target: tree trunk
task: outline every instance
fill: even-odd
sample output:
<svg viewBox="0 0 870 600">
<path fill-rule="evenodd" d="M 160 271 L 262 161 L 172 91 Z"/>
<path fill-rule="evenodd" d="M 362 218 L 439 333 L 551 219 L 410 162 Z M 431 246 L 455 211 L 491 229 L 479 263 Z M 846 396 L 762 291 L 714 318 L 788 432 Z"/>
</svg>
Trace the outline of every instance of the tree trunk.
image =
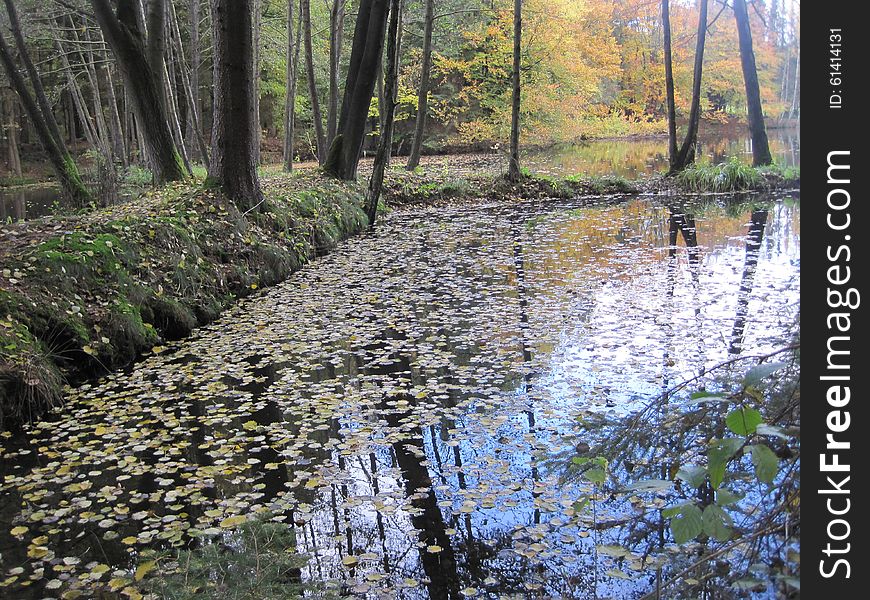
<svg viewBox="0 0 870 600">
<path fill-rule="evenodd" d="M 794 119 L 796 112 L 799 112 L 800 105 L 799 104 L 800 68 L 799 59 L 796 62 L 790 110 L 788 114 L 789 119 Z M 796 54 L 799 58 L 800 55 L 800 49 L 798 45 Z"/>
<path fill-rule="evenodd" d="M 331 146 L 324 170 L 336 178 L 344 180 L 355 180 L 370 106 L 374 91 L 380 57 L 382 53 L 388 9 L 388 0 L 362 0 L 359 7 L 358 15 L 337 135 Z"/>
<path fill-rule="evenodd" d="M 254 155 L 255 163 L 259 165 L 261 161 L 261 135 L 260 108 L 260 79 L 261 71 L 260 67 L 261 63 L 260 50 L 260 35 L 262 19 L 262 0 L 253 0 L 253 20 L 252 33 L 253 55 L 254 75 L 253 86 L 254 100 L 254 121 L 255 125 L 254 134 L 255 138 L 254 149 Z"/>
<path fill-rule="evenodd" d="M 753 47 L 750 23 L 745 0 L 734 0 L 733 5 L 737 26 L 742 68 L 746 92 L 750 133 L 752 141 L 753 159 L 753 166 L 769 165 L 773 162 L 769 148 L 760 96 L 760 92 Z"/>
<path fill-rule="evenodd" d="M 312 28 L 310 12 L 310 0 L 302 0 L 301 4 L 304 32 L 305 58 L 312 117 L 315 132 L 318 162 L 323 165 L 326 154 L 326 142 L 315 78 L 312 41 Z"/>
<path fill-rule="evenodd" d="M 667 106 L 668 131 L 669 139 L 668 147 L 669 155 L 669 167 L 673 168 L 677 153 L 675 94 L 672 61 L 672 54 L 671 31 L 669 8 L 669 0 L 662 0 L 662 12 L 665 71 Z"/>
<path fill-rule="evenodd" d="M 522 29 L 522 0 L 514 0 L 514 29 L 512 83 L 512 110 L 510 144 L 510 154 L 508 175 L 509 181 L 516 182 L 521 178 L 519 151 L 520 121 L 521 87 L 521 51 Z"/>
<path fill-rule="evenodd" d="M 64 194 L 77 206 L 86 206 L 91 200 L 90 194 L 83 184 L 76 165 L 63 143 L 62 138 L 59 144 L 51 131 L 60 132 L 55 121 L 53 128 L 48 122 L 55 120 L 52 113 L 45 114 L 41 112 L 37 103 L 31 95 L 24 80 L 13 61 L 11 54 L 1 30 L 0 31 L 0 60 L 3 64 L 13 88 L 18 94 L 23 107 L 46 153 L 58 179 Z M 20 53 L 26 56 L 26 51 Z"/>
<path fill-rule="evenodd" d="M 20 157 L 18 137 L 17 108 L 17 102 L 14 94 L 3 93 L 4 113 L 6 117 L 5 130 L 5 134 L 7 146 L 7 158 L 10 171 L 20 178 L 22 175 L 22 167 Z"/>
<path fill-rule="evenodd" d="M 284 170 L 291 173 L 293 169 L 295 132 L 295 101 L 297 86 L 299 58 L 301 45 L 299 37 L 301 33 L 302 13 L 300 9 L 295 34 L 293 25 L 295 0 L 288 0 L 287 21 L 287 34 L 288 42 L 286 60 L 287 64 L 284 121 L 285 136 L 284 143 Z"/>
<path fill-rule="evenodd" d="M 101 71 L 103 73 L 107 92 L 110 114 L 111 130 L 115 156 L 120 159 L 124 167 L 129 167 L 129 162 L 118 105 L 118 99 L 115 91 L 113 78 L 108 65 L 103 64 Z"/>
<path fill-rule="evenodd" d="M 220 187 L 239 209 L 248 212 L 256 210 L 263 200 L 255 159 L 254 86 L 254 61 L 252 23 L 252 0 L 212 0 L 213 43 L 214 47 L 214 118 L 209 179 L 210 184 Z"/>
<path fill-rule="evenodd" d="M 202 122 L 202 114 L 199 89 L 200 85 L 199 71 L 201 60 L 200 37 L 200 0 L 190 0 L 189 16 L 190 38 L 191 55 L 189 71 L 189 91 L 191 108 L 188 112 L 185 135 L 186 139 L 192 139 L 196 136 L 203 137 Z M 193 159 L 201 159 L 208 163 L 205 157 L 192 154 Z M 202 150 L 200 147 L 200 155 Z"/>
<path fill-rule="evenodd" d="M 343 41 L 344 22 L 346 10 L 346 0 L 333 0 L 333 4 L 330 17 L 330 78 L 327 121 L 327 142 L 332 142 L 337 132 L 340 85 L 340 69 Z"/>
<path fill-rule="evenodd" d="M 406 166 L 407 170 L 413 170 L 419 165 L 421 154 L 428 110 L 428 100 L 432 61 L 432 40 L 435 18 L 435 0 L 426 0 L 424 27 L 422 67 L 420 87 L 418 93 L 417 113 L 414 136 L 408 162 Z"/>
<path fill-rule="evenodd" d="M 398 74 L 399 48 L 399 34 L 400 0 L 391 0 L 389 26 L 387 36 L 386 65 L 386 72 L 384 96 L 385 102 L 384 108 L 385 116 L 378 148 L 374 161 L 368 192 L 366 209 L 370 227 L 374 227 L 377 214 L 377 208 L 383 185 L 384 176 L 392 144 L 392 135 L 396 104 L 396 93 Z"/>
<path fill-rule="evenodd" d="M 184 55 L 180 30 L 174 7 L 171 4 L 171 21 L 170 40 L 173 53 L 178 63 L 182 86 L 187 105 L 187 117 L 186 121 L 188 125 L 186 135 L 188 139 L 194 138 L 198 147 L 198 154 L 204 165 L 208 168 L 209 162 L 209 156 L 202 130 L 199 112 L 192 85 L 188 77 L 188 72 L 194 70 L 189 68 Z"/>
<path fill-rule="evenodd" d="M 91 0 L 95 16 L 109 45 L 112 49 L 123 77 L 128 98 L 132 102 L 138 129 L 142 137 L 156 184 L 187 178 L 184 167 L 175 145 L 164 105 L 164 88 L 160 83 L 163 79 L 163 72 L 155 72 L 147 58 L 144 36 L 138 23 L 136 3 L 132 0 L 118 0 L 118 16 L 113 12 L 110 0 Z M 164 0 L 152 0 L 154 4 Z"/>
<path fill-rule="evenodd" d="M 674 174 L 681 171 L 694 162 L 696 150 L 700 116 L 700 103 L 703 63 L 707 26 L 707 18 L 708 0 L 700 0 L 700 10 L 694 64 L 693 87 L 688 129 L 684 140 L 670 169 L 669 174 Z"/>
<path fill-rule="evenodd" d="M 16 9 L 12 0 L 4 0 L 9 18 L 11 30 L 21 59 L 32 85 L 37 104 L 44 116 L 45 123 L 58 148 L 64 147 L 63 139 L 56 121 L 53 116 L 53 111 L 45 93 L 37 70 L 29 55 L 20 25 Z"/>
</svg>

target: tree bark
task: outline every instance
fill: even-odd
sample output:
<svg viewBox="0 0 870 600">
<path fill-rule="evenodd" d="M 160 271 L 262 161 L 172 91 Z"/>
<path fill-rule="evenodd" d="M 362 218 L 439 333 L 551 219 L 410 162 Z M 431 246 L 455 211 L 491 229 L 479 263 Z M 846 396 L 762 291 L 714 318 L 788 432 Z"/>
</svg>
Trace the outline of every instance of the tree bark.
<svg viewBox="0 0 870 600">
<path fill-rule="evenodd" d="M 669 0 L 662 0 L 662 12 L 666 91 L 667 112 L 669 141 L 668 145 L 669 157 L 669 167 L 672 168 L 676 159 L 677 153 L 675 94 L 673 73 L 672 56 L 671 28 L 669 6 Z"/>
<path fill-rule="evenodd" d="M 362 0 L 359 8 L 346 85 L 337 135 L 333 141 L 324 168 L 325 172 L 339 179 L 346 180 L 355 180 L 369 111 L 377 77 L 378 66 L 383 47 L 388 9 L 388 0 Z"/>
<path fill-rule="evenodd" d="M 5 128 L 5 134 L 7 146 L 7 158 L 10 171 L 20 178 L 22 175 L 22 167 L 20 157 L 18 137 L 17 108 L 17 102 L 14 94 L 3 93 L 4 113 L 6 117 Z"/>
<path fill-rule="evenodd" d="M 171 20 L 170 41 L 174 56 L 179 64 L 179 70 L 183 92 L 187 105 L 187 117 L 186 122 L 189 126 L 186 133 L 187 139 L 194 138 L 198 147 L 198 155 L 208 170 L 209 154 L 203 135 L 199 112 L 192 85 L 188 77 L 188 72 L 196 69 L 189 68 L 183 50 L 180 30 L 174 6 L 170 5 L 171 9 Z"/>
<path fill-rule="evenodd" d="M 311 107 L 312 117 L 315 133 L 318 162 L 323 165 L 326 155 L 326 141 L 323 126 L 319 98 L 317 91 L 314 67 L 312 40 L 312 28 L 310 12 L 310 0 L 302 0 L 301 7 L 304 31 L 305 57 L 307 77 Z"/>
<path fill-rule="evenodd" d="M 422 149 L 428 110 L 428 100 L 432 61 L 432 40 L 435 18 L 435 0 L 426 0 L 424 23 L 424 32 L 421 81 L 418 93 L 417 114 L 415 126 L 415 130 L 408 162 L 406 166 L 407 170 L 413 170 L 419 165 Z"/>
<path fill-rule="evenodd" d="M 200 97 L 200 80 L 199 73 L 201 60 L 200 37 L 200 0 L 190 0 L 189 19 L 191 54 L 189 70 L 189 90 L 191 107 L 187 116 L 185 138 L 192 139 L 196 136 L 203 137 L 202 122 L 202 111 Z M 195 159 L 203 159 L 207 163 L 206 157 L 191 155 Z"/>
<path fill-rule="evenodd" d="M 750 134 L 752 140 L 753 160 L 753 166 L 769 165 L 773 162 L 769 147 L 761 101 L 759 85 L 753 47 L 750 23 L 745 0 L 734 0 L 733 5 L 735 18 L 737 25 L 741 61 L 746 93 Z"/>
<path fill-rule="evenodd" d="M 331 142 L 337 133 L 340 86 L 340 66 L 342 53 L 344 24 L 346 10 L 346 0 L 333 0 L 333 4 L 330 17 L 330 80 L 327 119 L 327 142 Z"/>
<path fill-rule="evenodd" d="M 118 0 L 116 15 L 109 0 L 91 0 L 95 16 L 109 45 L 112 49 L 124 80 L 127 96 L 132 102 L 138 129 L 142 137 L 156 184 L 187 178 L 179 152 L 175 146 L 163 100 L 165 88 L 159 84 L 163 79 L 163 72 L 155 72 L 146 56 L 145 39 L 139 24 L 138 9 L 134 0 Z M 164 0 L 151 0 L 161 4 Z M 148 56 L 154 55 L 149 51 Z"/>
<path fill-rule="evenodd" d="M 521 94 L 521 51 L 522 29 L 522 0 L 514 0 L 514 29 L 512 83 L 512 109 L 508 179 L 513 182 L 518 181 L 521 176 L 519 152 Z"/>
<path fill-rule="evenodd" d="M 293 25 L 295 0 L 288 0 L 287 21 L 287 34 L 288 42 L 286 59 L 287 65 L 286 77 L 284 121 L 285 136 L 283 154 L 285 172 L 292 172 L 293 168 L 295 132 L 295 101 L 297 86 L 299 58 L 301 45 L 299 37 L 301 33 L 302 17 L 301 9 L 299 13 L 295 34 Z"/>
<path fill-rule="evenodd" d="M 46 153 L 58 179 L 64 194 L 77 206 L 85 206 L 91 201 L 91 196 L 82 181 L 76 165 L 66 148 L 61 139 L 59 144 L 51 131 L 60 131 L 55 121 L 53 128 L 49 123 L 55 119 L 50 111 L 47 115 L 41 112 L 37 102 L 30 93 L 23 78 L 14 63 L 9 48 L 0 29 L 0 60 L 3 64 L 13 88 L 18 94 L 23 107 Z"/>
<path fill-rule="evenodd" d="M 239 209 L 248 212 L 255 211 L 263 200 L 256 166 L 254 148 L 256 141 L 254 117 L 254 67 L 251 0 L 212 0 L 212 13 L 214 56 L 214 118 L 212 142 L 212 153 L 209 172 L 209 183 L 218 187 L 234 202 Z"/>
<path fill-rule="evenodd" d="M 260 34 L 262 19 L 262 0 L 253 0 L 253 22 L 252 33 L 254 76 L 253 82 L 254 104 L 255 141 L 254 146 L 254 155 L 255 163 L 259 165 L 261 161 L 261 134 L 260 111 L 260 66 L 261 62 L 260 55 Z"/>
<path fill-rule="evenodd" d="M 378 148 L 374 161 L 368 192 L 366 209 L 370 227 L 374 227 L 376 221 L 378 204 L 382 190 L 384 177 L 392 145 L 392 134 L 395 116 L 399 53 L 399 34 L 400 0 L 391 0 L 389 26 L 387 35 L 386 66 L 386 72 L 384 96 L 385 102 L 385 117 Z"/>
<path fill-rule="evenodd" d="M 704 54 L 707 26 L 708 0 L 700 0 L 700 10 L 694 64 L 693 85 L 691 105 L 687 132 L 684 140 L 670 169 L 669 174 L 674 174 L 681 171 L 694 162 L 696 150 L 700 116 L 700 101 Z"/>
</svg>

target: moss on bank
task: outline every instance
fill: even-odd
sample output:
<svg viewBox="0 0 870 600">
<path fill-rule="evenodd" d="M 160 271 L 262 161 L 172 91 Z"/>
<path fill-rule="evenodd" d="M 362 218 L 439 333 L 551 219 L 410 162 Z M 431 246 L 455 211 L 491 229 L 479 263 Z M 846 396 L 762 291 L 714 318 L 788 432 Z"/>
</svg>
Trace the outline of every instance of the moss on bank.
<svg viewBox="0 0 870 600">
<path fill-rule="evenodd" d="M 63 380 L 74 382 L 114 370 L 159 347 L 163 341 L 186 337 L 194 327 L 210 322 L 225 308 L 258 288 L 279 283 L 310 259 L 365 227 L 364 188 L 306 173 L 293 176 L 271 175 L 263 179 L 266 201 L 257 213 L 242 214 L 226 199 L 193 183 L 172 185 L 145 195 L 135 202 L 73 218 L 34 221 L 0 229 L 3 250 L 0 260 L 0 431 L 33 418 L 61 401 Z"/>
</svg>

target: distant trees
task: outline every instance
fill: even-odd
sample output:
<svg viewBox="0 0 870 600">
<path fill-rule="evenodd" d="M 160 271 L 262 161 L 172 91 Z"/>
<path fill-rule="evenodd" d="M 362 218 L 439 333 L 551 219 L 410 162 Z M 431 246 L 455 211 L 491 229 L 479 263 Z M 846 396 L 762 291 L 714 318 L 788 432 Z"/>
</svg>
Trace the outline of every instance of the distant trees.
<svg viewBox="0 0 870 600">
<path fill-rule="evenodd" d="M 254 59 L 252 25 L 252 0 L 211 0 L 212 12 L 212 33 L 214 49 L 214 117 L 212 131 L 212 154 L 208 178 L 211 183 L 219 187 L 241 210 L 254 211 L 263 199 L 257 172 L 255 145 L 258 139 L 255 120 L 254 71 Z"/>
<path fill-rule="evenodd" d="M 184 179 L 187 175 L 181 154 L 176 146 L 169 122 L 165 92 L 165 67 L 163 63 L 164 29 L 166 10 L 165 0 L 150 0 L 149 5 L 149 19 L 150 31 L 146 31 L 146 26 L 138 0 L 117 0 L 117 9 L 113 10 L 111 0 L 90 0 L 95 16 L 114 55 L 123 77 L 128 97 L 133 107 L 139 132 L 143 139 L 155 182 L 160 183 Z"/>
<path fill-rule="evenodd" d="M 23 62 L 33 90 L 32 95 L 13 58 L 12 53 L 1 30 L 0 34 L 0 59 L 10 80 L 11 85 L 18 95 L 22 105 L 35 130 L 64 193 L 76 206 L 85 206 L 92 198 L 83 183 L 77 167 L 66 146 L 36 68 L 30 57 L 21 30 L 16 9 L 12 0 L 5 0 L 6 9 L 20 58 Z M 20 170 L 20 159 L 17 166 Z"/>
</svg>

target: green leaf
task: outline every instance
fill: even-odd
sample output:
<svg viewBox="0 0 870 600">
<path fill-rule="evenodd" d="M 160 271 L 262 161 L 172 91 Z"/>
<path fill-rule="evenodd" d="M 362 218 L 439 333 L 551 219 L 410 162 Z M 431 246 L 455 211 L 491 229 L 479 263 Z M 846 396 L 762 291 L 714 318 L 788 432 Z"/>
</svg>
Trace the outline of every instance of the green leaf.
<svg viewBox="0 0 870 600">
<path fill-rule="evenodd" d="M 757 365 L 748 370 L 744 377 L 744 386 L 756 385 L 758 383 L 766 377 L 778 371 L 787 366 L 787 363 L 781 362 L 772 363 Z"/>
<path fill-rule="evenodd" d="M 716 503 L 721 506 L 727 506 L 739 502 L 744 496 L 735 493 L 725 488 L 717 490 L 716 495 Z"/>
<path fill-rule="evenodd" d="M 726 402 L 727 398 L 723 397 L 720 393 L 714 393 L 703 391 L 697 392 L 691 394 L 690 398 L 692 402 L 698 404 L 708 402 Z"/>
<path fill-rule="evenodd" d="M 698 488 L 704 483 L 707 473 L 707 469 L 703 467 L 695 465 L 685 465 L 678 470 L 676 477 L 682 480 L 689 486 L 693 488 Z"/>
<path fill-rule="evenodd" d="M 758 479 L 764 483 L 768 484 L 772 484 L 778 472 L 779 466 L 779 460 L 775 453 L 765 444 L 757 444 L 749 447 L 751 451 L 751 458 L 752 462 L 755 467 L 755 473 Z"/>
<path fill-rule="evenodd" d="M 742 441 L 738 438 L 727 438 L 719 440 L 712 439 L 707 453 L 708 459 L 708 472 L 711 484 L 714 489 L 718 489 L 724 479 L 725 472 L 728 461 L 738 450 L 742 446 Z"/>
<path fill-rule="evenodd" d="M 790 437 L 786 434 L 784 429 L 780 427 L 766 424 L 760 424 L 756 429 L 756 433 L 760 435 L 766 435 L 776 437 L 787 441 Z"/>
<path fill-rule="evenodd" d="M 752 408 L 746 407 L 742 407 L 734 410 L 726 416 L 726 424 L 729 429 L 737 435 L 744 436 L 754 433 L 759 425 L 763 422 L 760 412 Z"/>
<path fill-rule="evenodd" d="M 703 532 L 703 516 L 701 510 L 693 503 L 686 503 L 675 508 L 679 509 L 676 515 L 671 518 L 670 525 L 674 540 L 678 544 L 683 544 L 695 538 Z"/>
<path fill-rule="evenodd" d="M 589 469 L 583 473 L 583 476 L 591 482 L 595 484 L 603 484 L 606 479 L 606 472 L 603 468 L 596 468 L 598 467 Z"/>
<path fill-rule="evenodd" d="M 702 521 L 703 532 L 718 541 L 722 542 L 726 541 L 731 537 L 732 531 L 731 526 L 733 522 L 730 516 L 718 505 L 714 503 L 709 505 L 703 510 Z"/>
<path fill-rule="evenodd" d="M 671 488 L 673 484 L 672 481 L 653 479 L 636 482 L 625 487 L 624 491 L 647 492 L 662 492 Z"/>
</svg>

